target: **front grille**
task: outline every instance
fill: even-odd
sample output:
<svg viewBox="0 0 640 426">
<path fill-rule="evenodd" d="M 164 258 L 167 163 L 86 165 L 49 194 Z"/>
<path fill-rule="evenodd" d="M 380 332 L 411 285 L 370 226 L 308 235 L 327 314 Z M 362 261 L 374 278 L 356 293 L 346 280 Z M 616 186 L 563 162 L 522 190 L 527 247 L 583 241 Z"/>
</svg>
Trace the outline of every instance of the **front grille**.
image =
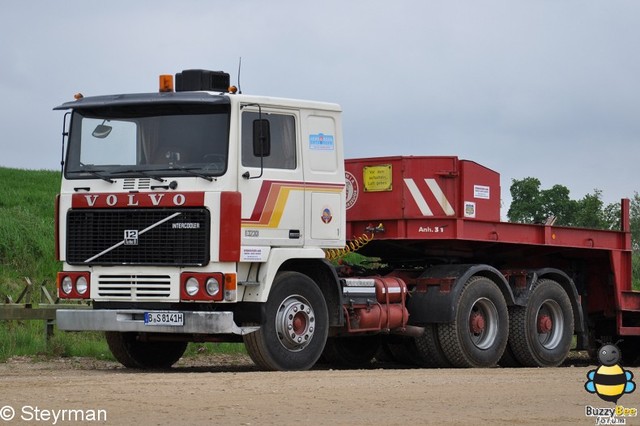
<svg viewBox="0 0 640 426">
<path fill-rule="evenodd" d="M 98 275 L 97 291 L 99 297 L 104 298 L 133 300 L 164 299 L 170 297 L 171 285 L 170 275 Z"/>
<path fill-rule="evenodd" d="M 191 209 L 78 209 L 69 211 L 67 217 L 67 242 L 66 259 L 69 264 L 98 265 L 168 265 L 199 266 L 209 263 L 209 245 L 210 215 L 208 210 L 200 208 Z"/>
</svg>

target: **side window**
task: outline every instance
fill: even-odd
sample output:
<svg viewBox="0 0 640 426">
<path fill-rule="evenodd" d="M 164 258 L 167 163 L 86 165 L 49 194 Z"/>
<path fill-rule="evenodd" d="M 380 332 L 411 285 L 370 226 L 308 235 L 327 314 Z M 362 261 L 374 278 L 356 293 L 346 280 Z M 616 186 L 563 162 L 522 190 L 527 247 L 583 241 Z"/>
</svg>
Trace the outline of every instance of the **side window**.
<svg viewBox="0 0 640 426">
<path fill-rule="evenodd" d="M 262 112 L 262 120 L 269 120 L 270 134 L 270 155 L 263 158 L 263 162 L 264 168 L 287 169 L 296 169 L 296 141 L 295 120 L 294 116 L 281 114 L 267 113 Z M 256 112 L 243 112 L 242 117 L 242 165 L 248 167 L 260 167 L 260 156 L 254 156 L 253 147 L 253 122 L 259 119 L 259 114 Z"/>
</svg>

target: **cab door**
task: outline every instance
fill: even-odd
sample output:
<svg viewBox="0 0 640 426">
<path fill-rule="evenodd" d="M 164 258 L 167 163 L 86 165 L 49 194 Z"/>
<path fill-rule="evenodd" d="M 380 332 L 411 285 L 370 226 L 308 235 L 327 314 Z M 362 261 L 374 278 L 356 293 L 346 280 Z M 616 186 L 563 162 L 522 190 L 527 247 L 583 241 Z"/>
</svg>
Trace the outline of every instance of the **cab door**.
<svg viewBox="0 0 640 426">
<path fill-rule="evenodd" d="M 240 113 L 240 132 L 239 179 L 238 188 L 242 195 L 242 246 L 303 246 L 305 231 L 304 227 L 305 221 L 304 197 L 305 189 L 299 145 L 299 114 L 295 111 L 262 106 L 245 106 Z"/>
</svg>

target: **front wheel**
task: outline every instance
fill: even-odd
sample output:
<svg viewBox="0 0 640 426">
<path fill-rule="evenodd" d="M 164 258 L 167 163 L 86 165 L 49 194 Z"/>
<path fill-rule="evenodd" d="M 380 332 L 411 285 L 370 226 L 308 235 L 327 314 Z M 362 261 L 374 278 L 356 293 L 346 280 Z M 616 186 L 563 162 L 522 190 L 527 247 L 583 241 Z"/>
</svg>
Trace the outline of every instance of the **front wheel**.
<svg viewBox="0 0 640 426">
<path fill-rule="evenodd" d="M 140 340 L 138 333 L 124 332 L 105 332 L 106 340 L 110 350 L 115 358 L 126 367 L 130 368 L 145 369 L 165 369 L 169 368 L 182 357 L 187 347 L 187 342 L 159 341 L 146 341 Z"/>
<path fill-rule="evenodd" d="M 451 364 L 456 367 L 490 367 L 496 365 L 502 356 L 507 343 L 509 324 L 508 312 L 505 300 L 498 286 L 488 278 L 480 276 L 476 276 L 469 279 L 465 284 L 458 298 L 455 318 L 453 323 L 438 325 L 438 335 L 443 353 Z"/>
<path fill-rule="evenodd" d="M 322 354 L 328 336 L 328 313 L 323 294 L 313 280 L 303 274 L 295 272 L 282 272 L 277 275 L 270 294 L 264 308 L 259 330 L 243 337 L 246 348 L 253 361 L 261 368 L 268 370 L 306 370 L 312 367 Z"/>
</svg>

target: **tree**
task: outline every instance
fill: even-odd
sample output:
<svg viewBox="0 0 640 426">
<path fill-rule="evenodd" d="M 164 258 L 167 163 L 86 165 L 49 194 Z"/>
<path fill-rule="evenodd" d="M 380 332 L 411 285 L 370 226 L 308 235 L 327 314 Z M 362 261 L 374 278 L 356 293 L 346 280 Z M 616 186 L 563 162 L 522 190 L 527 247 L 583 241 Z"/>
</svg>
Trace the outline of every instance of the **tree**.
<svg viewBox="0 0 640 426">
<path fill-rule="evenodd" d="M 551 188 L 546 190 L 540 190 L 540 181 L 536 178 L 528 177 L 521 180 L 512 180 L 512 185 L 510 189 L 512 197 L 512 202 L 507 215 L 510 222 L 529 223 L 544 223 L 550 216 L 555 216 L 558 225 L 573 226 L 577 212 L 579 208 L 578 202 L 570 199 L 570 193 L 569 189 L 562 185 L 555 185 Z"/>
</svg>

